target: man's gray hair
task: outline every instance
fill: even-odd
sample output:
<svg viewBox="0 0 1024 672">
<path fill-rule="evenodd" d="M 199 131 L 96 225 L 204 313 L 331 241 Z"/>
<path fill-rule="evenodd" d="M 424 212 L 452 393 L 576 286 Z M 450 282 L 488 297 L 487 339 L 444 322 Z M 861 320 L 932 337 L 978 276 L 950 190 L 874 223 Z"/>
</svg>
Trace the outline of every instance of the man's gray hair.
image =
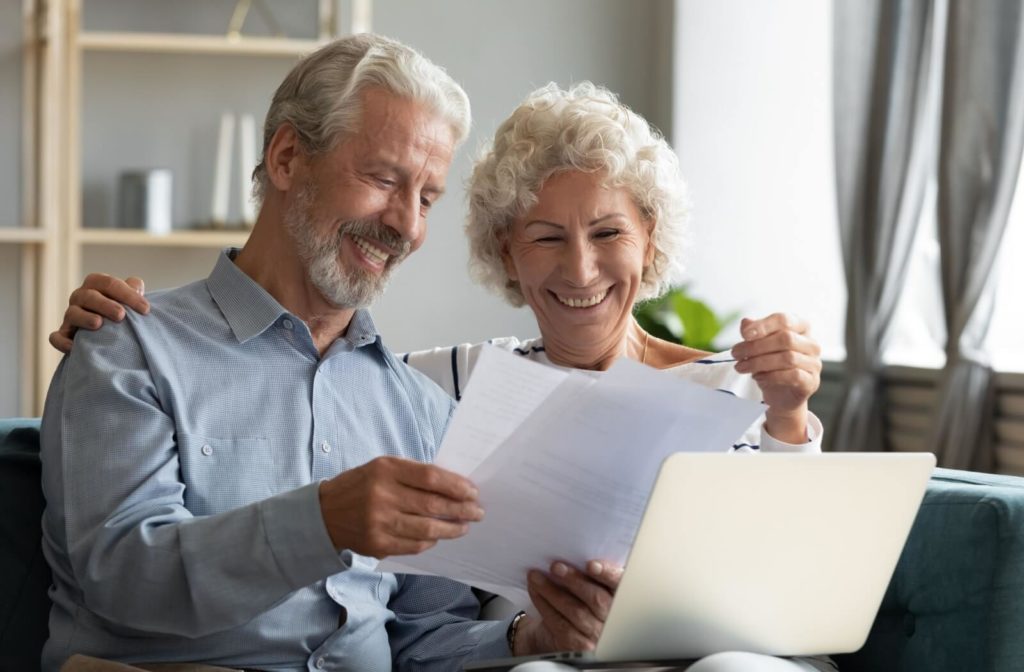
<svg viewBox="0 0 1024 672">
<path fill-rule="evenodd" d="M 313 155 L 331 151 L 346 134 L 358 130 L 361 119 L 361 92 L 368 88 L 381 88 L 397 96 L 419 101 L 450 124 L 456 146 L 465 140 L 472 122 L 468 95 L 444 70 L 410 47 L 389 38 L 372 34 L 359 34 L 339 39 L 304 57 L 289 73 L 276 91 L 266 117 L 261 161 L 253 172 L 253 196 L 261 202 L 269 180 L 266 168 L 266 153 L 273 135 L 282 124 L 288 123 L 295 129 L 304 150 Z"/>
<path fill-rule="evenodd" d="M 655 223 L 650 237 L 655 251 L 652 263 L 644 269 L 638 301 L 658 296 L 682 279 L 682 253 L 687 241 L 690 202 L 676 154 L 661 135 L 640 116 L 621 103 L 611 91 L 585 81 L 565 91 L 552 83 L 531 93 L 497 129 L 492 145 L 476 163 L 468 186 L 469 211 L 466 229 L 470 244 L 470 270 L 476 281 L 502 295 L 512 305 L 521 306 L 526 300 L 517 282 L 511 281 L 502 259 L 511 223 L 534 206 L 544 182 L 556 173 L 573 170 L 601 175 L 606 186 L 627 188 L 643 217 Z"/>
</svg>

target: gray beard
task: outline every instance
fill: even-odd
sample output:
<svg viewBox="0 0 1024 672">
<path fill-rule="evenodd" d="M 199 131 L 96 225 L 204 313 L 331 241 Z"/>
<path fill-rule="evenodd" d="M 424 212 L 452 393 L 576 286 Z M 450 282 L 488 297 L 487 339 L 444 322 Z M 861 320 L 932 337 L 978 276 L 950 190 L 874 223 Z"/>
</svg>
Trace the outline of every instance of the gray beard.
<svg viewBox="0 0 1024 672">
<path fill-rule="evenodd" d="M 307 184 L 300 191 L 284 216 L 285 227 L 293 240 L 311 282 L 326 300 L 339 309 L 356 309 L 368 307 L 384 293 L 393 270 L 409 253 L 410 244 L 402 240 L 399 234 L 376 219 L 343 222 L 334 233 L 319 233 L 327 227 L 318 227 L 315 210 L 318 192 L 314 184 Z M 390 258 L 383 272 L 377 275 L 358 268 L 344 268 L 337 259 L 344 235 L 357 235 L 368 240 L 379 242 L 387 248 L 401 250 L 400 254 Z"/>
</svg>

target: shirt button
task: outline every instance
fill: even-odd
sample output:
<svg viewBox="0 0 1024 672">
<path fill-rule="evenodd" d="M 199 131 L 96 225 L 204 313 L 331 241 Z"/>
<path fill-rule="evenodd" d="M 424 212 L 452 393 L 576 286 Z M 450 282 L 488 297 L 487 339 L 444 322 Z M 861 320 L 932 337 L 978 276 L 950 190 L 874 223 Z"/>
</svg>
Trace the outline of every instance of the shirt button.
<svg viewBox="0 0 1024 672">
<path fill-rule="evenodd" d="M 330 453 L 331 449 L 330 445 L 327 441 L 323 441 L 321 445 L 321 448 L 324 453 Z"/>
<path fill-rule="evenodd" d="M 287 319 L 287 318 L 283 320 L 282 325 L 286 330 L 292 330 L 294 326 L 293 322 L 289 319 Z"/>
<path fill-rule="evenodd" d="M 315 662 L 315 667 L 318 669 L 322 669 L 326 666 L 326 661 L 324 657 L 319 657 Z"/>
<path fill-rule="evenodd" d="M 213 452 L 213 448 L 208 444 L 204 444 L 201 449 L 202 454 L 206 456 L 210 456 Z"/>
</svg>

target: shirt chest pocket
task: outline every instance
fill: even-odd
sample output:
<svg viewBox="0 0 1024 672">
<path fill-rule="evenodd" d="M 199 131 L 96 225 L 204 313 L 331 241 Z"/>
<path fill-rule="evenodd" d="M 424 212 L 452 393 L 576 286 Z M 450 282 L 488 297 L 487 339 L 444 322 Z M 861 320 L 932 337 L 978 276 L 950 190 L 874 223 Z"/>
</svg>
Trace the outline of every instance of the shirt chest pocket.
<svg viewBox="0 0 1024 672">
<path fill-rule="evenodd" d="M 218 438 L 178 433 L 178 441 L 181 475 L 186 487 L 184 495 L 186 508 L 195 515 L 210 515 L 238 508 L 269 497 L 280 491 L 280 480 L 271 441 L 263 437 Z"/>
</svg>

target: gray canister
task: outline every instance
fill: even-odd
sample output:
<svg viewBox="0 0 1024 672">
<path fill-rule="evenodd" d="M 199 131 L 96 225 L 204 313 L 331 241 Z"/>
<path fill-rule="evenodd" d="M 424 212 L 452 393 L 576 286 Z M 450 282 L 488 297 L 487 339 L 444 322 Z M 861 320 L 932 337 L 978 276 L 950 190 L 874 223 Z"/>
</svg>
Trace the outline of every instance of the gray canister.
<svg viewBox="0 0 1024 672">
<path fill-rule="evenodd" d="M 168 169 L 153 169 L 121 173 L 119 183 L 119 213 L 118 228 L 143 229 L 157 235 L 169 234 L 172 229 L 172 172 Z"/>
</svg>

